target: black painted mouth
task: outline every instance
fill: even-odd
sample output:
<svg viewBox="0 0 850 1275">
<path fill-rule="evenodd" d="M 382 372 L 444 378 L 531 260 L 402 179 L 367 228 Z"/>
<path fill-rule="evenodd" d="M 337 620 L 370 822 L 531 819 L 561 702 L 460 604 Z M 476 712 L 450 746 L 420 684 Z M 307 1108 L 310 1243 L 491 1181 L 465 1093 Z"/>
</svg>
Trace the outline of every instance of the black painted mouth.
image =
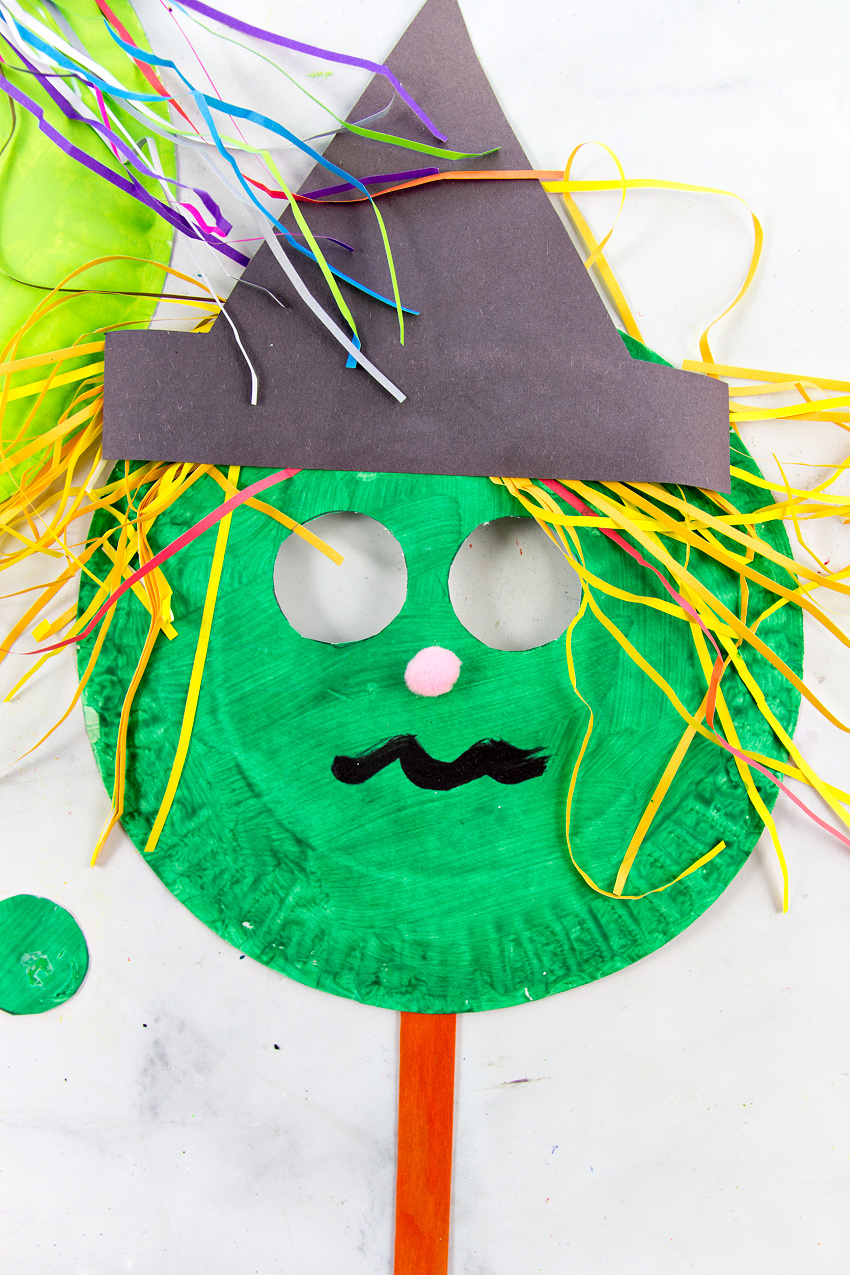
<svg viewBox="0 0 850 1275">
<path fill-rule="evenodd" d="M 362 784 L 398 759 L 408 780 L 419 788 L 446 791 L 473 781 L 486 775 L 503 784 L 517 784 L 544 774 L 549 757 L 541 754 L 541 749 L 521 749 L 501 740 L 483 740 L 474 744 L 452 762 L 445 762 L 432 758 L 422 747 L 414 735 L 400 735 L 358 757 L 336 756 L 332 764 L 332 773 L 341 783 Z"/>
</svg>

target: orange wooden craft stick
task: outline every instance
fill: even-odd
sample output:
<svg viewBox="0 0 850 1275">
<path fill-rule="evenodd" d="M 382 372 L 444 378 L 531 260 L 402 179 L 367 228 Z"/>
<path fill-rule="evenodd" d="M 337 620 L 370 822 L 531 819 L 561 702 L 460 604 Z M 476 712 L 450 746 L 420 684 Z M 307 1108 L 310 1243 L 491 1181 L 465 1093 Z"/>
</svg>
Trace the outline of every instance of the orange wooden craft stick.
<svg viewBox="0 0 850 1275">
<path fill-rule="evenodd" d="M 399 1101 L 394 1275 L 447 1275 L 451 1190 L 456 1022 L 456 1015 L 401 1013 L 400 1036 Z"/>
</svg>

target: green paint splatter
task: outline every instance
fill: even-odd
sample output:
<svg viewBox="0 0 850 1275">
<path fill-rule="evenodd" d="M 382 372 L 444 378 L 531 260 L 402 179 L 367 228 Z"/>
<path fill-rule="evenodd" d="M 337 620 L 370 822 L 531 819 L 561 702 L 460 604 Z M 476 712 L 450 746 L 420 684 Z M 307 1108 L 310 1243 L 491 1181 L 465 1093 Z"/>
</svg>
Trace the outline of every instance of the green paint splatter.
<svg viewBox="0 0 850 1275">
<path fill-rule="evenodd" d="M 10 1014 L 21 1015 L 41 1013 L 65 1002 L 78 990 L 88 967 L 88 953 L 84 937 L 74 918 L 64 909 L 50 900 L 33 895 L 16 895 L 0 902 L 0 1009 Z"/>
</svg>

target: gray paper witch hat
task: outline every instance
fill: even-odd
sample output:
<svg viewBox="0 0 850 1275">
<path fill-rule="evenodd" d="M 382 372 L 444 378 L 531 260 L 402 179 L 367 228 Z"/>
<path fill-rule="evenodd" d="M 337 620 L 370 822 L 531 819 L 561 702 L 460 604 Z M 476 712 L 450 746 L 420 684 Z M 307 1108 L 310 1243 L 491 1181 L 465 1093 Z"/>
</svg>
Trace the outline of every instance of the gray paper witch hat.
<svg viewBox="0 0 850 1275">
<path fill-rule="evenodd" d="M 443 182 L 381 198 L 403 301 L 421 313 L 407 321 L 406 345 L 400 346 L 395 311 L 361 293 L 345 289 L 367 357 L 408 396 L 400 404 L 362 370 L 347 368 L 344 351 L 297 296 L 267 245 L 260 249 L 242 277 L 282 300 L 284 309 L 262 290 L 239 282 L 226 305 L 259 375 L 259 402 L 251 406 L 248 370 L 228 324 L 218 319 L 209 334 L 115 332 L 106 337 L 104 451 L 114 457 L 303 468 L 672 482 L 729 491 L 728 392 L 720 382 L 630 358 L 556 212 L 537 181 Z M 355 176 L 405 171 L 419 165 L 510 170 L 530 168 L 478 62 L 456 0 L 428 0 L 387 60 L 392 71 L 448 134 L 450 145 L 472 151 L 498 145 L 498 153 L 453 165 L 346 133 L 334 136 L 325 156 Z M 357 249 L 354 257 L 327 244 L 328 260 L 383 295 L 389 290 L 387 264 L 370 204 L 307 206 L 312 232 L 341 239 Z M 398 99 L 382 128 L 424 143 L 434 139 Z M 349 116 L 360 120 L 386 107 L 387 80 L 375 77 Z M 335 305 L 317 265 L 298 256 L 296 266 L 313 293 L 331 313 Z M 328 171 L 317 167 L 302 187 L 307 191 L 329 185 Z"/>
</svg>

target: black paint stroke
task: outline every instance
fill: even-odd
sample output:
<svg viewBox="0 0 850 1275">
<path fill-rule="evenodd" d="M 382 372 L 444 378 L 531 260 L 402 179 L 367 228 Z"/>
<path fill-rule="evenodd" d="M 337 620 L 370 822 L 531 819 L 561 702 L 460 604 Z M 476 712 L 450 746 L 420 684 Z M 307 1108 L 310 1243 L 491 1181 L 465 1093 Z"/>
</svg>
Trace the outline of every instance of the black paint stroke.
<svg viewBox="0 0 850 1275">
<path fill-rule="evenodd" d="M 331 769 L 336 778 L 347 784 L 362 784 L 398 759 L 407 778 L 418 787 L 432 790 L 447 791 L 487 775 L 502 784 L 517 784 L 544 774 L 549 757 L 540 755 L 541 749 L 520 749 L 502 740 L 480 740 L 450 763 L 430 757 L 413 735 L 400 735 L 366 753 L 356 757 L 342 755 L 335 757 Z"/>
</svg>

